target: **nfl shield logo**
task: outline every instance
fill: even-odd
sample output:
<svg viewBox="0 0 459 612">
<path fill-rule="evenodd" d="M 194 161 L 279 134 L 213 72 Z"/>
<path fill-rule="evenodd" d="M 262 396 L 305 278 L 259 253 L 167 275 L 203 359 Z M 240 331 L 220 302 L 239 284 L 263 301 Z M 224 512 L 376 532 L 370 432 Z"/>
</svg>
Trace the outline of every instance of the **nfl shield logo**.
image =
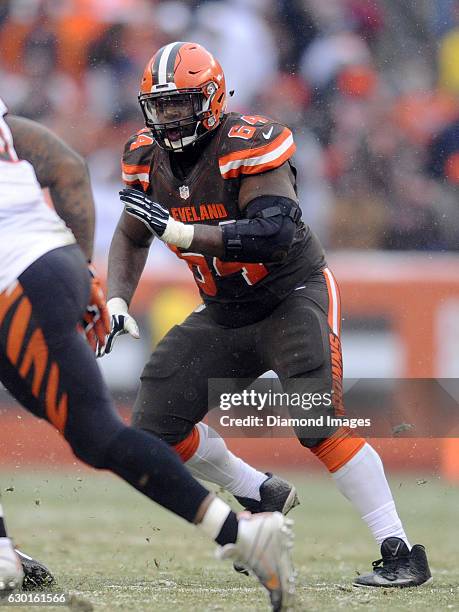
<svg viewBox="0 0 459 612">
<path fill-rule="evenodd" d="M 189 191 L 189 187 L 185 185 L 179 187 L 179 193 L 181 198 L 184 199 L 188 199 L 190 194 Z"/>
</svg>

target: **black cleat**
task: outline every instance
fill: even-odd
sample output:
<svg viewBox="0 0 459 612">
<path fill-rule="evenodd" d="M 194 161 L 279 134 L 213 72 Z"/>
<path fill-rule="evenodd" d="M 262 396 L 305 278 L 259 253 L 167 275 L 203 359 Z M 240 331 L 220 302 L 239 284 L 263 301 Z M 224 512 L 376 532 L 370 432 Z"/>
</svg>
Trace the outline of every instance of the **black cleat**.
<svg viewBox="0 0 459 612">
<path fill-rule="evenodd" d="M 260 501 L 242 497 L 235 496 L 237 500 L 245 509 L 253 514 L 264 512 L 280 512 L 285 515 L 296 506 L 300 503 L 294 486 L 281 478 L 268 472 L 266 473 L 268 477 L 260 486 Z M 248 576 L 249 574 L 246 568 L 237 564 L 232 565 L 237 572 Z"/>
<path fill-rule="evenodd" d="M 432 579 L 424 546 L 418 544 L 413 546 L 410 552 L 404 541 L 396 537 L 390 537 L 383 541 L 381 547 L 381 552 L 382 558 L 372 563 L 374 572 L 360 576 L 353 581 L 353 586 L 360 587 L 378 587 L 393 588 L 416 587 L 431 581 Z"/>
<path fill-rule="evenodd" d="M 51 586 L 55 581 L 54 577 L 46 566 L 27 555 L 16 549 L 15 550 L 22 564 L 24 575 L 22 586 L 24 590 L 42 589 Z"/>
<path fill-rule="evenodd" d="M 247 510 L 252 513 L 269 512 L 273 512 L 278 511 L 285 515 L 292 509 L 299 504 L 299 502 L 295 487 L 291 484 L 277 476 L 267 472 L 268 478 L 260 485 L 260 494 L 261 500 L 257 501 L 249 498 L 240 497 L 236 496 L 237 501 Z"/>
</svg>

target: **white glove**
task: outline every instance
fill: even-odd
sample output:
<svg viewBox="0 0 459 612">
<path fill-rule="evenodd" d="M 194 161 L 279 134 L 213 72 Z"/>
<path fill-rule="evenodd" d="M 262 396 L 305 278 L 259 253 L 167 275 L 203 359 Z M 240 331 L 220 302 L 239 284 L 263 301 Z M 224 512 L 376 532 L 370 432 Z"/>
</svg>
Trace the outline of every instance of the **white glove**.
<svg viewBox="0 0 459 612">
<path fill-rule="evenodd" d="M 116 297 L 111 299 L 107 302 L 107 306 L 110 317 L 110 332 L 107 338 L 105 346 L 98 354 L 98 358 L 111 352 L 118 336 L 128 333 L 135 339 L 139 339 L 140 337 L 139 328 L 136 321 L 128 312 L 128 304 L 121 298 Z"/>
</svg>

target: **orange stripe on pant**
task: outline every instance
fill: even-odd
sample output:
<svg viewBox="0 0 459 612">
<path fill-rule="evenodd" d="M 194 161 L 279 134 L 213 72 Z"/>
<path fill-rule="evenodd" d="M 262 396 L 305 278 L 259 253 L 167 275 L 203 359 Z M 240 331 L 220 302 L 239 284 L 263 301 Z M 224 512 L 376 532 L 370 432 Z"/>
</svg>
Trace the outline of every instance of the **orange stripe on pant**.
<svg viewBox="0 0 459 612">
<path fill-rule="evenodd" d="M 325 268 L 323 272 L 326 281 L 329 299 L 328 320 L 330 329 L 329 337 L 334 411 L 337 416 L 343 416 L 345 412 L 343 402 L 343 373 L 342 354 L 340 337 L 341 331 L 341 309 L 339 288 L 333 275 L 329 269 Z M 358 437 L 353 437 L 353 433 L 348 427 L 341 427 L 330 437 L 322 442 L 311 450 L 324 464 L 331 473 L 335 472 L 347 463 L 365 444 L 365 439 Z"/>
<path fill-rule="evenodd" d="M 18 282 L 12 291 L 6 290 L 0 293 L 0 326 L 10 308 L 19 298 L 23 293 L 22 288 Z"/>
<path fill-rule="evenodd" d="M 199 431 L 196 426 L 195 426 L 188 436 L 183 440 L 179 443 L 173 446 L 174 450 L 175 450 L 182 460 L 184 462 L 188 461 L 195 453 L 199 445 L 200 439 Z"/>
<path fill-rule="evenodd" d="M 330 332 L 329 335 L 332 381 L 333 399 L 333 405 L 336 416 L 344 416 L 345 412 L 343 401 L 343 369 L 341 343 L 339 337 Z"/>
<path fill-rule="evenodd" d="M 343 466 L 362 448 L 366 440 L 362 438 L 352 437 L 352 432 L 349 428 L 341 427 L 330 437 L 311 449 L 311 451 L 318 457 L 331 473 L 335 472 Z"/>
<path fill-rule="evenodd" d="M 48 360 L 48 350 L 42 330 L 38 328 L 34 330 L 34 331 L 27 346 L 19 371 L 20 376 L 25 379 L 33 365 L 33 372 L 32 392 L 35 397 L 39 396 L 40 390 Z"/>
<path fill-rule="evenodd" d="M 328 315 L 328 323 L 330 328 L 336 336 L 340 337 L 341 331 L 341 303 L 339 288 L 334 276 L 328 267 L 323 270 L 324 277 L 326 281 L 329 300 Z"/>
<path fill-rule="evenodd" d="M 24 339 L 31 315 L 32 308 L 30 302 L 27 297 L 24 296 L 17 307 L 12 320 L 8 334 L 7 345 L 6 350 L 7 356 L 13 365 L 17 364 Z"/>
<path fill-rule="evenodd" d="M 0 293 L 0 326 L 12 306 L 18 301 L 18 305 L 14 313 L 7 331 L 6 354 L 9 361 L 14 365 L 25 384 L 29 373 L 33 368 L 33 374 L 31 390 L 34 397 L 38 399 L 43 398 L 46 414 L 49 420 L 60 432 L 64 433 L 68 412 L 68 395 L 64 392 L 58 400 L 60 373 L 58 365 L 54 360 L 50 366 L 49 373 L 46 380 L 44 380 L 49 358 L 49 350 L 43 333 L 39 326 L 35 328 L 26 347 L 20 367 L 18 361 L 26 333 L 31 320 L 32 312 L 32 306 L 29 299 L 24 294 L 21 286 L 18 282 L 12 290 L 7 290 Z"/>
<path fill-rule="evenodd" d="M 35 397 L 39 398 L 44 376 L 48 362 L 49 352 L 43 333 L 39 327 L 33 333 L 26 350 L 19 372 L 22 378 L 26 378 L 31 367 L 33 366 L 34 372 L 32 386 L 32 393 Z M 45 406 L 46 414 L 50 422 L 62 433 L 64 433 L 68 412 L 68 398 L 67 393 L 63 393 L 58 401 L 58 393 L 60 377 L 60 373 L 59 368 L 56 362 L 52 360 L 46 383 L 46 390 L 44 390 Z"/>
<path fill-rule="evenodd" d="M 339 288 L 333 275 L 329 268 L 324 268 L 323 273 L 327 286 L 329 302 L 328 309 L 328 324 L 330 329 L 329 336 L 333 394 L 333 402 L 336 416 L 344 416 L 343 395 L 343 373 L 342 354 L 340 337 L 341 329 L 341 312 Z"/>
</svg>

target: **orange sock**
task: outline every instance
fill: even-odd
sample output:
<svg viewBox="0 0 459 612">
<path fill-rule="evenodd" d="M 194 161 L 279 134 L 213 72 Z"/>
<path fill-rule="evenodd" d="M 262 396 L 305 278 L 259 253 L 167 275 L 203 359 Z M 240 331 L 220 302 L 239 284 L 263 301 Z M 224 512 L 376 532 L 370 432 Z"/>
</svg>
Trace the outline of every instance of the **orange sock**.
<svg viewBox="0 0 459 612">
<path fill-rule="evenodd" d="M 199 446 L 200 438 L 198 429 L 195 425 L 192 430 L 188 436 L 183 440 L 177 444 L 171 447 L 177 452 L 183 462 L 187 462 L 194 454 Z"/>
<path fill-rule="evenodd" d="M 331 473 L 335 472 L 348 462 L 365 444 L 365 439 L 358 437 L 353 437 L 350 429 L 345 427 L 341 427 L 330 437 L 311 449 L 311 450 L 326 467 Z"/>
</svg>

